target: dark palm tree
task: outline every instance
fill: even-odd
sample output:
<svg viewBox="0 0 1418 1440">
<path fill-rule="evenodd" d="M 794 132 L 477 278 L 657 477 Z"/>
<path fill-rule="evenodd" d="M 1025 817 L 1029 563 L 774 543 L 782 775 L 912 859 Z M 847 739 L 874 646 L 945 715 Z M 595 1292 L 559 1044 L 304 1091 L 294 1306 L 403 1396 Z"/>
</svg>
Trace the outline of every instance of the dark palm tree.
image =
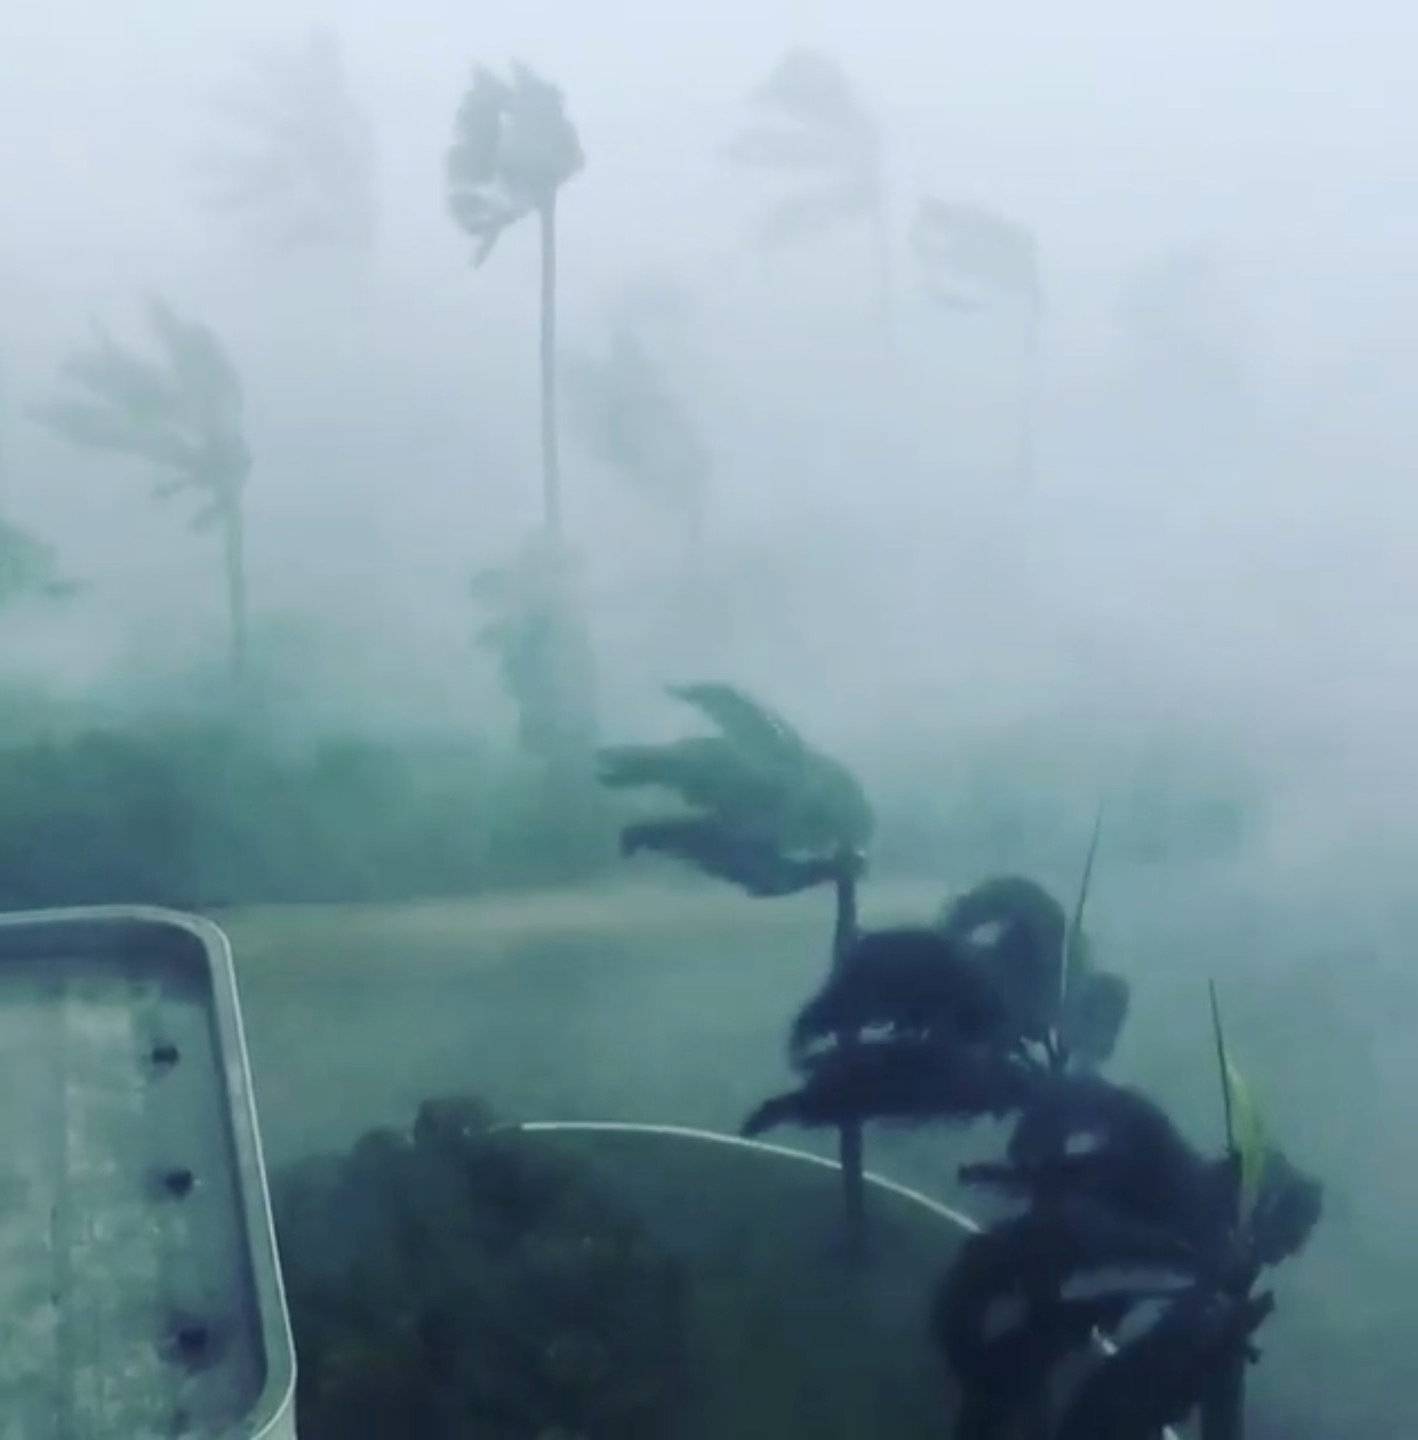
<svg viewBox="0 0 1418 1440">
<path fill-rule="evenodd" d="M 204 325 L 180 318 L 160 299 L 148 303 L 148 317 L 161 354 L 155 360 L 122 346 L 99 327 L 91 347 L 71 354 L 60 370 L 67 393 L 33 411 L 35 417 L 68 441 L 87 448 L 141 460 L 160 474 L 153 493 L 160 500 L 191 492 L 199 501 L 193 529 L 219 531 L 223 547 L 226 600 L 230 627 L 230 667 L 234 679 L 240 680 L 246 667 L 248 599 L 244 552 L 244 491 L 253 460 L 244 434 L 242 388 L 235 366 L 214 333 Z"/>
<path fill-rule="evenodd" d="M 373 244 L 377 223 L 374 146 L 370 124 L 351 92 L 337 36 L 318 31 L 296 50 L 251 58 L 242 86 L 219 104 L 234 126 L 227 143 L 209 148 L 197 161 L 200 203 L 224 223 L 233 217 L 269 235 L 281 248 L 334 245 L 366 250 Z"/>
<path fill-rule="evenodd" d="M 1227 1148 L 1219 1158 L 1198 1153 L 1150 1098 L 1087 1074 L 1054 1073 L 1038 1082 L 1013 1131 L 1005 1163 L 964 1167 L 962 1179 L 990 1185 L 1027 1202 L 1025 1214 L 971 1237 L 939 1290 L 935 1314 L 936 1334 L 965 1395 L 956 1435 L 966 1440 L 1021 1434 L 1059 1440 L 1101 1440 L 1158 1434 L 1199 1411 L 1204 1440 L 1240 1440 L 1243 1376 L 1255 1354 L 1250 1339 L 1275 1306 L 1271 1294 L 1255 1288 L 1262 1273 L 1301 1250 L 1321 1213 L 1322 1189 L 1266 1140 L 1239 1076 L 1227 1057 L 1217 1018 L 1217 1031 L 1227 1122 Z M 1143 1301 L 1161 1302 L 1157 1318 L 1092 1367 L 1072 1393 L 1055 1431 L 1049 1428 L 1045 1400 L 1055 1366 L 1088 1350 L 1095 1330 L 1113 1334 Z M 1023 1297 L 1023 1314 L 1002 1331 L 990 1323 L 997 1300 Z"/>
<path fill-rule="evenodd" d="M 998 311 L 1002 304 L 1022 314 L 1020 363 L 1021 381 L 1016 466 L 1021 481 L 1027 483 L 1033 476 L 1042 355 L 1043 289 L 1036 238 L 1026 227 L 987 211 L 928 197 L 920 201 L 912 226 L 911 240 L 922 288 L 933 302 L 957 312 Z"/>
<path fill-rule="evenodd" d="M 561 91 L 524 66 L 513 65 L 510 82 L 479 66 L 456 115 L 453 146 L 447 157 L 448 204 L 455 222 L 475 240 L 474 265 L 483 264 L 506 229 L 532 213 L 538 218 L 541 247 L 541 310 L 540 349 L 544 526 L 556 538 L 562 533 L 562 503 L 558 450 L 556 368 L 557 273 L 557 202 L 561 187 L 583 168 L 584 157 L 576 131 L 565 113 Z"/>
<path fill-rule="evenodd" d="M 673 687 L 669 693 L 701 710 L 719 732 L 659 745 L 623 745 L 602 749 L 600 779 L 611 788 L 653 787 L 678 795 L 685 807 L 667 816 L 630 823 L 622 832 L 622 853 L 657 852 L 686 862 L 759 898 L 793 894 L 825 883 L 833 886 L 836 904 L 830 969 L 839 970 L 857 939 L 857 886 L 875 819 L 859 782 L 843 765 L 811 747 L 785 719 L 734 687 L 713 682 Z M 840 1125 L 843 1173 L 850 1235 L 860 1237 L 863 1200 L 861 1126 L 851 1118 Z"/>
<path fill-rule="evenodd" d="M 859 100 L 838 63 L 817 51 L 797 49 L 788 52 L 750 99 L 756 115 L 752 124 L 728 146 L 730 159 L 800 179 L 804 183 L 766 209 L 756 235 L 762 244 L 775 245 L 812 236 L 842 222 L 864 222 L 869 226 L 875 253 L 879 305 L 884 326 L 890 327 L 893 304 L 893 286 L 890 223 L 881 132 L 873 116 Z"/>
</svg>

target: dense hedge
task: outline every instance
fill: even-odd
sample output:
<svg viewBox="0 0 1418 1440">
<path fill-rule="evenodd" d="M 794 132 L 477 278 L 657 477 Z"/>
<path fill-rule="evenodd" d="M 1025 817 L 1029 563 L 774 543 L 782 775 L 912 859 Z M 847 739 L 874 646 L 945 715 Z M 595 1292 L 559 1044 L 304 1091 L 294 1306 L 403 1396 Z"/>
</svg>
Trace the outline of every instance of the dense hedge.
<svg viewBox="0 0 1418 1440">
<path fill-rule="evenodd" d="M 492 885 L 563 880 L 609 863 L 614 852 L 610 829 L 593 800 L 576 812 L 552 806 L 541 772 L 467 748 L 430 752 L 351 738 L 283 748 L 259 736 L 221 727 L 168 726 L 136 732 L 106 729 L 0 747 L 0 908 L 125 901 L 189 905 L 302 900 L 373 900 L 467 893 Z"/>
</svg>

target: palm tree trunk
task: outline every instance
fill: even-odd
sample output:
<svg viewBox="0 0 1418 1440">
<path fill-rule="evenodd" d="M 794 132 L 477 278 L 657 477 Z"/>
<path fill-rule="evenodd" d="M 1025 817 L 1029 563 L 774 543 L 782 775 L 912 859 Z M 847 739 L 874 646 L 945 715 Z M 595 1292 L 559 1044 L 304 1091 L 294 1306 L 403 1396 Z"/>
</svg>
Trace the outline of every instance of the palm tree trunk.
<svg viewBox="0 0 1418 1440">
<path fill-rule="evenodd" d="M 543 518 L 548 535 L 558 540 L 562 532 L 561 497 L 558 440 L 556 366 L 556 298 L 557 276 L 556 235 L 556 198 L 554 193 L 539 210 L 541 241 L 541 323 L 540 327 L 541 433 L 543 475 Z"/>
<path fill-rule="evenodd" d="M 1246 1358 L 1243 1354 L 1229 1362 L 1212 1383 L 1210 1391 L 1203 1397 L 1200 1416 L 1200 1440 L 1244 1440 L 1244 1390 Z"/>
<path fill-rule="evenodd" d="M 230 670 L 233 681 L 238 684 L 244 679 L 247 659 L 247 591 L 244 548 L 244 516 L 239 497 L 228 504 L 222 525 L 223 533 L 226 592 L 230 633 Z"/>
<path fill-rule="evenodd" d="M 848 1121 L 841 1126 L 839 1132 L 839 1157 L 842 1175 L 845 1218 L 849 1251 L 855 1255 L 861 1253 L 865 1239 L 863 1129 L 860 1121 Z M 843 857 L 835 884 L 836 904 L 832 966 L 834 973 L 840 968 L 858 933 L 857 870 L 850 857 Z M 848 1031 L 837 1035 L 837 1043 L 843 1047 L 857 1044 L 857 1037 Z"/>
</svg>

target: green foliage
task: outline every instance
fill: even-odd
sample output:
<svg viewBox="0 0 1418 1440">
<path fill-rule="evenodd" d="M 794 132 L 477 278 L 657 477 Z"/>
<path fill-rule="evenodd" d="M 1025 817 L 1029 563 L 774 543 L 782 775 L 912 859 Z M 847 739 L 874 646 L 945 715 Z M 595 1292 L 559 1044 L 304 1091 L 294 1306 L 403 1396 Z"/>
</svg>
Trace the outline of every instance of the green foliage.
<svg viewBox="0 0 1418 1440">
<path fill-rule="evenodd" d="M 469 893 L 491 885 L 558 881 L 611 861 L 612 844 L 595 816 L 579 827 L 556 826 L 543 814 L 536 780 L 472 752 L 431 756 L 361 739 L 338 739 L 288 751 L 229 728 L 168 725 L 141 734 L 93 729 L 68 739 L 37 739 L 0 749 L 0 908 L 112 902 L 206 905 L 268 901 L 371 901 Z"/>
<path fill-rule="evenodd" d="M 719 735 L 694 737 L 661 745 L 626 745 L 603 748 L 600 757 L 600 781 L 613 789 L 652 787 L 674 791 L 695 813 L 628 825 L 621 841 L 626 852 L 649 848 L 686 860 L 757 895 L 781 894 L 835 877 L 840 856 L 866 845 L 874 824 L 870 806 L 858 782 L 844 766 L 810 747 L 783 718 L 728 684 L 709 683 L 671 688 L 671 694 L 701 710 L 718 728 Z"/>
<path fill-rule="evenodd" d="M 657 1250 L 635 1216 L 583 1165 L 514 1132 L 496 1130 L 477 1102 L 444 1099 L 422 1105 L 411 1135 L 381 1130 L 365 1135 L 347 1156 L 313 1159 L 275 1175 L 274 1206 L 299 1363 L 298 1422 L 303 1438 L 355 1440 L 417 1435 L 423 1440 L 521 1440 L 574 1435 L 596 1440 L 648 1440 L 668 1433 L 686 1379 L 687 1319 L 684 1278 L 676 1262 Z"/>
<path fill-rule="evenodd" d="M 510 82 L 479 65 L 456 115 L 454 141 L 446 161 L 449 209 L 456 223 L 477 242 L 473 262 L 482 265 L 504 230 L 529 214 L 550 207 L 559 188 L 581 170 L 585 159 L 574 127 L 566 115 L 560 90 L 523 65 L 513 65 Z"/>
</svg>

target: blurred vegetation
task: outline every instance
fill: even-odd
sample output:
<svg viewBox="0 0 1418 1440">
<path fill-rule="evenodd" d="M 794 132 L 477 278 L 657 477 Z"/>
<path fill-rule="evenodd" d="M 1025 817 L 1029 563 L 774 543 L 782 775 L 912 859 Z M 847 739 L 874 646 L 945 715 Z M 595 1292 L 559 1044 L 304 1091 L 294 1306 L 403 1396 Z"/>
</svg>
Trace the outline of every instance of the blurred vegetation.
<svg viewBox="0 0 1418 1440">
<path fill-rule="evenodd" d="M 687 1374 L 686 1281 L 677 1263 L 653 1245 L 640 1223 L 585 1166 L 513 1131 L 496 1128 L 476 1101 L 454 1099 L 424 1102 L 410 1133 L 372 1130 L 345 1156 L 308 1159 L 274 1176 L 274 1204 L 299 1363 L 298 1418 L 302 1435 L 312 1439 L 404 1436 L 542 1440 L 555 1436 L 633 1440 L 668 1434 Z"/>
<path fill-rule="evenodd" d="M 373 901 L 473 893 L 487 887 L 568 881 L 607 865 L 614 853 L 613 833 L 598 810 L 581 809 L 576 824 L 543 813 L 540 773 L 472 744 L 433 749 L 348 737 L 281 746 L 256 731 L 202 722 L 160 722 L 141 729 L 87 728 L 68 735 L 52 732 L 0 746 L 0 906 L 8 908 L 115 902 L 215 905 L 267 901 Z"/>
</svg>

